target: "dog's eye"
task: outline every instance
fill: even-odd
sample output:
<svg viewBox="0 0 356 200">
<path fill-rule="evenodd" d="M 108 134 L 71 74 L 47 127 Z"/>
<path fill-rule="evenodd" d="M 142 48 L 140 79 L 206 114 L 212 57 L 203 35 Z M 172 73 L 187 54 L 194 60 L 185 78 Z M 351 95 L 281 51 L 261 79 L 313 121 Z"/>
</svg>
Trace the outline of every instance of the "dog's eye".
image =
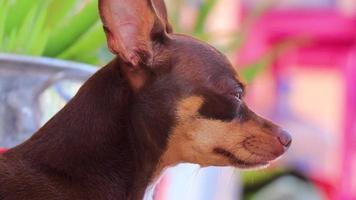
<svg viewBox="0 0 356 200">
<path fill-rule="evenodd" d="M 242 89 L 238 88 L 240 89 L 238 89 L 231 93 L 231 97 L 232 95 L 238 102 L 242 101 L 243 96 L 243 92 Z"/>
<path fill-rule="evenodd" d="M 237 101 L 241 101 L 242 99 L 242 93 L 237 93 L 235 96 L 235 97 Z"/>
</svg>

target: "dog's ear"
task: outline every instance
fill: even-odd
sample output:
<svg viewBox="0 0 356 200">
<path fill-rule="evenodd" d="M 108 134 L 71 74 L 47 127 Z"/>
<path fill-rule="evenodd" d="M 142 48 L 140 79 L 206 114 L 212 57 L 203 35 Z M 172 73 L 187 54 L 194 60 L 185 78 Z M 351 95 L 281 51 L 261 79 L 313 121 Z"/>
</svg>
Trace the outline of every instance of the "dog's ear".
<svg viewBox="0 0 356 200">
<path fill-rule="evenodd" d="M 172 31 L 167 19 L 167 12 L 164 0 L 99 0 L 99 10 L 106 34 L 108 46 L 111 51 L 116 54 L 125 62 L 137 68 L 141 63 L 148 66 L 152 64 L 153 46 L 156 42 L 163 42 L 168 37 L 168 33 Z"/>
</svg>

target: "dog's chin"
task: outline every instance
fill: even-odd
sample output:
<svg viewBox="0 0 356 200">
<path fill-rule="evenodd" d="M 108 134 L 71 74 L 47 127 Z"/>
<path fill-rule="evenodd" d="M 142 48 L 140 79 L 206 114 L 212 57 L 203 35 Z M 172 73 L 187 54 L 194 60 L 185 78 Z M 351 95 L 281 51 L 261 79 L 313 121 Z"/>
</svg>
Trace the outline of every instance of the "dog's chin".
<svg viewBox="0 0 356 200">
<path fill-rule="evenodd" d="M 238 165 L 232 165 L 235 167 L 242 170 L 254 170 L 267 168 L 270 164 L 270 162 L 269 162 L 265 161 L 267 162 L 252 163 L 254 164 L 250 163 L 252 164 Z"/>
<path fill-rule="evenodd" d="M 237 156 L 229 151 L 226 150 L 221 148 L 218 148 L 214 149 L 214 151 L 215 153 L 227 158 L 231 166 L 241 169 L 246 170 L 252 170 L 265 168 L 269 166 L 271 162 L 278 160 L 281 156 L 274 158 L 265 158 L 261 157 L 258 159 L 251 161 L 242 159 Z"/>
<path fill-rule="evenodd" d="M 254 170 L 267 168 L 272 163 L 276 161 L 282 157 L 280 156 L 277 157 L 273 159 L 269 160 L 267 160 L 267 161 L 262 158 L 261 157 L 262 161 L 256 161 L 253 163 L 245 161 L 246 164 L 241 165 L 237 164 L 239 165 L 233 165 L 236 167 L 243 170 Z"/>
</svg>

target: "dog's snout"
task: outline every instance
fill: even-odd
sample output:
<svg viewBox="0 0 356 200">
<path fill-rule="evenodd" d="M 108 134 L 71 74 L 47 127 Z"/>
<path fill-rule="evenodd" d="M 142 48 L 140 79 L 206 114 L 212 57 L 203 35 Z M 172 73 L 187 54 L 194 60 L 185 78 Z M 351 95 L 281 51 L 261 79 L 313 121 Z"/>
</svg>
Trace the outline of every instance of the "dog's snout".
<svg viewBox="0 0 356 200">
<path fill-rule="evenodd" d="M 290 135 L 287 131 L 282 130 L 279 134 L 278 137 L 278 139 L 282 145 L 286 148 L 287 148 L 291 145 L 292 139 Z"/>
</svg>

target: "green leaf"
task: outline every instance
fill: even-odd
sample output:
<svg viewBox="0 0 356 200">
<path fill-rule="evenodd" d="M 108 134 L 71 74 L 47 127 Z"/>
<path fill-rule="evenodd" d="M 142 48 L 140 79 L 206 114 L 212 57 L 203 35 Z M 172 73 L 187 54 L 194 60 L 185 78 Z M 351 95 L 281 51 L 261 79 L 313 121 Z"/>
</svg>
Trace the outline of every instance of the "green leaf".
<svg viewBox="0 0 356 200">
<path fill-rule="evenodd" d="M 43 30 L 42 30 L 38 36 L 34 36 L 33 41 L 33 42 L 30 46 L 28 50 L 29 54 L 34 55 L 38 55 L 38 56 L 42 55 L 49 38 L 49 33 L 51 32 L 47 29 Z"/>
<path fill-rule="evenodd" d="M 71 20 L 69 19 L 68 19 L 70 15 L 74 9 L 74 6 L 79 2 L 76 0 L 52 0 L 48 8 L 48 14 L 49 14 L 46 22 L 47 26 L 47 28 L 52 28 L 57 26 L 63 23 L 67 20 Z"/>
<path fill-rule="evenodd" d="M 19 28 L 17 33 L 15 46 L 14 47 L 12 50 L 18 53 L 26 52 L 26 49 L 28 49 L 29 43 L 28 44 L 28 39 L 32 37 L 31 36 L 33 25 L 36 21 L 36 15 L 38 11 L 39 6 L 38 5 L 34 7 L 33 7 L 26 16 L 25 19 Z"/>
<path fill-rule="evenodd" d="M 90 28 L 94 24 L 98 21 L 97 3 L 96 1 L 92 1 L 84 7 L 79 13 L 69 20 L 67 20 L 65 24 L 55 29 L 50 36 L 49 41 L 45 48 L 44 55 L 47 56 L 54 57 L 60 54 L 68 48 Z"/>
<path fill-rule="evenodd" d="M 88 55 L 96 51 L 105 44 L 105 35 L 103 31 L 101 21 L 100 23 L 99 21 L 95 24 L 84 34 L 69 48 L 57 57 L 64 59 L 68 59 L 80 61 L 88 61 Z"/>
<path fill-rule="evenodd" d="M 38 1 L 24 0 L 15 0 L 9 1 L 11 0 L 6 0 L 4 1 L 8 1 L 9 5 L 10 5 L 6 22 L 6 26 L 5 27 L 6 33 L 11 33 L 12 30 L 17 29 L 21 26 L 23 22 L 26 18 L 25 18 L 28 14 L 30 10 L 32 10 L 35 6 L 39 4 L 39 2 Z"/>
<path fill-rule="evenodd" d="M 10 33 L 5 41 L 4 50 L 6 52 L 16 52 L 15 49 L 17 38 L 17 32 L 16 30 L 12 30 L 11 33 Z"/>
<path fill-rule="evenodd" d="M 47 6 L 43 6 L 38 9 L 38 13 L 34 22 L 33 21 L 32 30 L 28 42 L 27 41 L 28 45 L 26 50 L 28 54 L 35 55 L 39 55 L 43 52 L 44 48 L 44 46 L 47 42 L 48 36 L 48 31 L 44 30 L 45 25 L 46 17 L 48 14 L 47 10 Z"/>
<path fill-rule="evenodd" d="M 5 25 L 7 17 L 8 11 L 8 2 L 7 4 L 6 0 L 0 0 L 0 51 L 2 51 L 4 50 L 5 38 Z"/>
</svg>

